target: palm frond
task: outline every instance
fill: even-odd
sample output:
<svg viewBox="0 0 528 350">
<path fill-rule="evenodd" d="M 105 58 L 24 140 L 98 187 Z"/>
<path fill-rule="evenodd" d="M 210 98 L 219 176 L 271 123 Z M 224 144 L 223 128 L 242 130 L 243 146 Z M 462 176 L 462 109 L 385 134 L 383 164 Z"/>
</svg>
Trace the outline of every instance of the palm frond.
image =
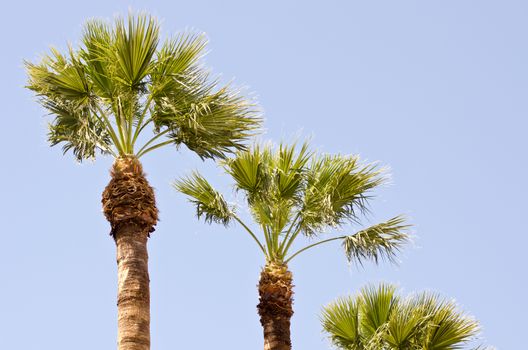
<svg viewBox="0 0 528 350">
<path fill-rule="evenodd" d="M 271 147 L 267 145 L 262 146 L 256 145 L 250 149 L 238 152 L 234 158 L 225 159 L 223 162 L 225 171 L 232 177 L 235 182 L 235 186 L 237 190 L 244 191 L 250 205 L 257 199 L 267 197 L 271 180 L 270 164 L 272 155 Z"/>
<path fill-rule="evenodd" d="M 68 103 L 47 99 L 44 103 L 44 107 L 50 111 L 56 117 L 49 125 L 48 141 L 53 146 L 64 142 L 63 151 L 65 153 L 72 149 L 75 157 L 80 162 L 84 159 L 94 159 L 98 148 L 102 154 L 112 154 L 112 143 L 109 135 L 103 123 L 93 116 L 89 108 L 80 108 Z"/>
<path fill-rule="evenodd" d="M 361 333 L 360 328 L 360 313 L 359 306 L 355 298 L 340 298 L 324 307 L 321 316 L 321 320 L 324 331 L 330 335 L 331 342 L 338 348 L 352 350 L 363 350 Z"/>
<path fill-rule="evenodd" d="M 156 20 L 150 16 L 142 15 L 136 16 L 129 16 L 127 25 L 123 19 L 117 19 L 115 23 L 113 51 L 117 65 L 116 66 L 115 78 L 125 85 L 133 90 L 141 88 L 144 83 L 144 78 L 149 74 L 152 67 L 152 59 L 156 51 L 159 39 L 159 27 Z"/>
<path fill-rule="evenodd" d="M 51 55 L 44 56 L 40 64 L 36 65 L 29 62 L 25 62 L 27 72 L 29 79 L 27 87 L 35 92 L 44 102 L 49 99 L 55 100 L 60 99 L 72 104 L 76 104 L 76 107 L 89 105 L 91 101 L 91 87 L 86 75 L 85 68 L 76 55 L 70 48 L 69 57 L 64 56 L 55 49 L 51 49 Z"/>
<path fill-rule="evenodd" d="M 401 216 L 397 216 L 385 222 L 377 224 L 366 229 L 360 231 L 353 235 L 347 236 L 343 239 L 343 245 L 347 257 L 350 262 L 354 262 L 362 264 L 364 260 L 373 260 L 376 264 L 381 259 L 385 258 L 390 261 L 394 261 L 397 253 L 399 252 L 402 246 L 410 240 L 410 235 L 406 232 L 410 226 L 405 223 L 405 218 Z"/>
<path fill-rule="evenodd" d="M 171 131 L 169 137 L 173 139 L 176 144 L 183 144 L 202 158 L 225 158 L 227 154 L 245 148 L 245 140 L 256 134 L 261 122 L 261 119 L 255 105 L 237 91 L 227 86 L 217 91 L 203 94 L 188 94 L 177 100 L 170 98 L 163 98 L 158 106 L 155 123 L 159 127 L 168 127 Z"/>
<path fill-rule="evenodd" d="M 429 323 L 426 331 L 426 335 L 423 344 L 424 348 L 443 350 L 449 350 L 460 349 L 463 344 L 473 339 L 479 331 L 479 326 L 477 321 L 463 313 L 457 311 L 457 306 L 453 301 L 441 300 L 436 300 L 434 311 L 430 316 Z"/>
<path fill-rule="evenodd" d="M 374 338 L 377 333 L 379 328 L 383 326 L 388 320 L 394 307 L 398 303 L 398 299 L 395 294 L 396 288 L 393 286 L 385 284 L 381 284 L 378 286 L 370 286 L 362 288 L 358 302 L 361 311 L 361 328 L 362 336 L 368 338 Z"/>
<path fill-rule="evenodd" d="M 383 170 L 379 169 L 373 164 L 360 164 L 358 156 L 336 156 L 324 155 L 314 160 L 307 171 L 307 182 L 301 211 L 302 219 L 300 224 L 305 234 L 310 235 L 322 230 L 327 226 L 337 226 L 342 224 L 344 220 L 358 221 L 359 214 L 366 210 L 369 197 L 369 191 L 385 182 L 383 175 Z"/>
<path fill-rule="evenodd" d="M 199 66 L 199 61 L 204 54 L 205 48 L 207 44 L 207 39 L 203 33 L 196 34 L 192 33 L 183 33 L 174 38 L 166 41 L 157 53 L 156 61 L 152 68 L 150 76 L 151 80 L 149 89 L 154 99 L 159 100 L 163 98 L 176 97 L 174 100 L 179 100 L 182 94 L 191 91 L 196 92 L 206 79 L 206 72 Z"/>
<path fill-rule="evenodd" d="M 363 288 L 357 296 L 353 297 L 340 298 L 323 309 L 321 320 L 324 331 L 329 335 L 330 339 L 335 346 L 343 350 L 354 349 L 368 350 L 391 349 L 422 350 L 424 349 L 449 350 L 461 349 L 475 339 L 479 328 L 478 322 L 459 310 L 454 302 L 444 300 L 435 294 L 425 293 L 410 296 L 404 299 L 397 295 L 395 287 L 387 284 L 381 284 L 377 286 L 370 286 Z"/>
<path fill-rule="evenodd" d="M 213 188 L 205 178 L 195 171 L 193 174 L 186 178 L 178 180 L 174 183 L 174 187 L 179 191 L 188 196 L 190 201 L 195 204 L 198 218 L 204 217 L 205 221 L 208 223 L 216 222 L 227 226 L 233 217 L 233 212 L 221 194 Z"/>
<path fill-rule="evenodd" d="M 107 22 L 93 19 L 85 24 L 82 39 L 84 47 L 80 49 L 80 56 L 85 62 L 87 72 L 92 81 L 95 94 L 103 98 L 110 99 L 116 95 L 116 82 L 111 78 L 117 69 L 114 50 L 114 39 L 111 28 Z"/>
</svg>

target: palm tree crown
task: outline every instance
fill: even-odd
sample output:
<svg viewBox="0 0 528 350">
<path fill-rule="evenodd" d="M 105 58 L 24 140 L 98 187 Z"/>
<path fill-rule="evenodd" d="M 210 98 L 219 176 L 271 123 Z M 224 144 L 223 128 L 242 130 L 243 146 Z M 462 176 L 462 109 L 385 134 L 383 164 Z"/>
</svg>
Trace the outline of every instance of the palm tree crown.
<svg viewBox="0 0 528 350">
<path fill-rule="evenodd" d="M 54 49 L 37 64 L 26 62 L 29 79 L 28 88 L 36 92 L 40 98 L 40 103 L 55 117 L 49 126 L 49 140 L 52 145 L 63 143 L 64 153 L 71 149 L 78 161 L 95 157 L 97 151 L 120 158 L 133 156 L 139 158 L 150 151 L 171 143 L 177 146 L 183 144 L 203 158 L 223 158 L 227 152 L 243 148 L 243 141 L 254 133 L 260 125 L 260 118 L 254 104 L 228 85 L 220 86 L 200 64 L 206 45 L 206 40 L 203 34 L 183 33 L 160 44 L 159 27 L 154 18 L 140 15 L 129 17 L 128 21 L 117 19 L 114 25 L 98 20 L 89 21 L 84 28 L 81 46 L 77 51 L 70 47 L 69 52 L 65 55 Z M 149 138 L 139 137 L 146 129 L 152 129 L 155 135 Z"/>
<path fill-rule="evenodd" d="M 240 223 L 257 244 L 264 255 L 267 263 L 286 264 L 299 254 L 317 245 L 335 240 L 341 240 L 349 260 L 361 263 L 365 258 L 377 261 L 382 258 L 392 259 L 409 237 L 406 231 L 408 227 L 400 215 L 385 222 L 363 229 L 352 235 L 344 235 L 318 241 L 294 252 L 291 251 L 293 242 L 301 235 L 312 238 L 329 229 L 340 226 L 348 221 L 358 223 L 368 204 L 371 190 L 385 182 L 383 171 L 373 164 L 362 164 L 357 156 L 325 155 L 317 155 L 309 151 L 306 143 L 296 152 L 295 147 L 281 144 L 276 151 L 271 145 L 255 146 L 248 150 L 237 152 L 236 157 L 223 161 L 224 168 L 233 178 L 237 190 L 244 192 L 254 220 L 260 227 L 261 237 L 239 218 L 234 207 L 227 203 L 222 195 L 212 187 L 206 179 L 196 172 L 190 176 L 176 182 L 175 187 L 181 192 L 187 195 L 196 207 L 198 217 L 204 217 L 206 222 L 217 222 L 226 225 L 233 221 Z"/>
<path fill-rule="evenodd" d="M 458 309 L 457 305 L 452 301 L 445 300 L 434 294 L 427 292 L 403 298 L 396 294 L 396 288 L 390 285 L 382 284 L 377 287 L 371 286 L 363 288 L 357 296 L 338 299 L 324 308 L 321 318 L 324 330 L 328 334 L 333 345 L 340 349 L 349 350 L 390 350 L 394 349 L 417 350 L 448 350 L 461 349 L 476 338 L 479 328 L 478 322 Z"/>
</svg>

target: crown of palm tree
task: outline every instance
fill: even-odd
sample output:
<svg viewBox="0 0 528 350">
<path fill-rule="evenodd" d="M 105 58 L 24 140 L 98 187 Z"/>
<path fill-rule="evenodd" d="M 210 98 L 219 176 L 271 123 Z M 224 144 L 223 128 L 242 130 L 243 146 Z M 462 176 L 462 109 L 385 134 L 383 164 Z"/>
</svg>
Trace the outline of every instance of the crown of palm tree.
<svg viewBox="0 0 528 350">
<path fill-rule="evenodd" d="M 362 214 L 366 211 L 371 190 L 385 182 L 384 172 L 374 164 L 362 164 L 357 156 L 325 155 L 317 155 L 309 151 L 306 142 L 297 153 L 295 145 L 289 146 L 281 144 L 276 151 L 271 145 L 256 145 L 250 149 L 237 152 L 236 157 L 224 160 L 223 165 L 226 171 L 234 180 L 236 190 L 244 192 L 254 220 L 260 227 L 262 234 L 261 238 L 243 222 L 236 213 L 234 206 L 230 206 L 219 192 L 212 187 L 206 179 L 196 172 L 186 178 L 176 181 L 175 185 L 176 189 L 187 195 L 196 207 L 198 217 L 204 217 L 206 222 L 217 222 L 226 225 L 233 221 L 239 222 L 255 241 L 265 256 L 268 262 L 287 263 L 297 255 L 317 245 L 335 240 L 342 240 L 348 260 L 361 263 L 366 259 L 377 261 L 382 258 L 392 260 L 401 247 L 409 238 L 404 218 L 399 216 L 359 231 L 354 234 L 335 237 L 313 243 L 295 252 L 290 252 L 293 242 L 301 235 L 316 238 L 318 234 L 341 225 L 348 221 L 359 223 Z"/>
<path fill-rule="evenodd" d="M 438 295 L 426 292 L 405 298 L 396 295 L 396 289 L 393 285 L 382 284 L 377 287 L 371 286 L 363 288 L 357 296 L 341 298 L 324 307 L 321 318 L 324 331 L 328 334 L 332 343 L 339 349 L 354 350 L 388 350 L 395 349 L 418 350 L 428 349 L 435 350 L 447 350 L 462 349 L 467 344 L 475 339 L 479 331 L 479 325 L 477 321 L 460 311 L 454 302 L 442 299 Z"/>
<path fill-rule="evenodd" d="M 127 22 L 118 18 L 113 25 L 99 20 L 93 20 L 85 24 L 81 47 L 77 50 L 70 48 L 65 55 L 54 49 L 37 64 L 26 62 L 29 79 L 28 88 L 36 92 L 42 105 L 55 117 L 49 126 L 49 140 L 52 145 L 63 143 L 64 152 L 72 150 L 78 161 L 95 157 L 97 151 L 117 157 L 134 156 L 138 158 L 152 150 L 171 143 L 177 146 L 183 144 L 203 158 L 223 158 L 227 152 L 243 148 L 243 141 L 254 133 L 259 127 L 261 120 L 254 104 L 228 85 L 220 86 L 200 64 L 207 42 L 203 34 L 183 33 L 160 44 L 159 29 L 156 19 L 143 15 L 129 17 Z M 139 136 L 147 129 L 152 129 L 155 135 L 149 139 Z"/>
</svg>

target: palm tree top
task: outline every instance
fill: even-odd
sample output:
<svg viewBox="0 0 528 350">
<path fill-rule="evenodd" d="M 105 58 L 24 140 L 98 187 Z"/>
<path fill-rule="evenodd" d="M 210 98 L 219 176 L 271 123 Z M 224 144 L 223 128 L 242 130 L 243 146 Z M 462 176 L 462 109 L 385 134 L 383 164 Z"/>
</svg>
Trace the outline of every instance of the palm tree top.
<svg viewBox="0 0 528 350">
<path fill-rule="evenodd" d="M 38 63 L 25 62 L 29 79 L 27 87 L 36 93 L 42 106 L 55 117 L 49 125 L 48 137 L 51 145 L 62 144 L 64 152 L 71 150 L 78 161 L 95 157 L 98 151 L 116 157 L 140 157 L 153 150 L 168 144 L 179 146 L 183 144 L 203 158 L 223 158 L 229 153 L 243 149 L 245 140 L 257 133 L 261 123 L 261 117 L 255 102 L 230 85 L 221 85 L 202 64 L 207 42 L 204 34 L 185 32 L 161 42 L 158 23 L 155 18 L 145 15 L 130 16 L 127 21 L 119 17 L 113 24 L 102 20 L 91 20 L 85 24 L 80 47 L 76 50 L 70 46 L 66 54 L 54 49 Z M 154 133 L 149 138 L 144 135 L 148 129 Z"/>
<path fill-rule="evenodd" d="M 462 349 L 476 339 L 480 329 L 479 323 L 474 319 L 459 309 L 454 301 L 444 299 L 434 293 L 425 292 L 404 297 L 398 295 L 396 287 L 388 284 L 381 284 L 377 286 L 372 285 L 363 288 L 356 296 L 342 297 L 324 307 L 321 318 L 324 331 L 328 334 L 333 345 L 340 349 L 355 350 L 406 349 L 411 350 L 434 349 L 449 350 Z M 485 350 L 479 346 L 477 349 Z"/>
<path fill-rule="evenodd" d="M 228 204 L 221 193 L 214 189 L 205 178 L 196 172 L 176 182 L 175 187 L 190 198 L 196 207 L 198 217 L 204 217 L 206 222 L 216 222 L 226 225 L 233 221 L 240 223 L 256 242 L 268 261 L 280 264 L 287 263 L 301 252 L 320 244 L 335 240 L 341 240 L 349 260 L 361 263 L 364 259 L 378 260 L 384 258 L 392 260 L 401 247 L 409 238 L 404 218 L 400 216 L 359 231 L 352 235 L 340 236 L 318 241 L 296 252 L 290 252 L 293 243 L 300 235 L 315 239 L 320 234 L 349 222 L 358 224 L 367 210 L 372 190 L 385 182 L 386 178 L 384 170 L 373 163 L 363 163 L 356 155 L 335 155 L 317 154 L 309 150 L 308 143 L 301 146 L 280 144 L 277 148 L 270 144 L 262 145 L 257 144 L 246 150 L 238 151 L 235 156 L 222 161 L 223 167 L 232 178 L 236 190 L 244 193 L 253 218 L 264 238 L 258 238 L 259 234 L 242 221 L 236 212 L 235 206 Z"/>
</svg>

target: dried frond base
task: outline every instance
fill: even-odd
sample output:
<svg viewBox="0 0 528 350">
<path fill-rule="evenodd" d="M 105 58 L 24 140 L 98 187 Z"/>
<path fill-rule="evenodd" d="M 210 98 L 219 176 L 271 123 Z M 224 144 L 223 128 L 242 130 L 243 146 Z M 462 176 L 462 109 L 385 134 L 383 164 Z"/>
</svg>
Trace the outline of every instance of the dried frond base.
<svg viewBox="0 0 528 350">
<path fill-rule="evenodd" d="M 147 232 L 152 232 L 158 220 L 158 210 L 155 203 L 154 191 L 147 181 L 143 172 L 141 164 L 137 158 L 133 157 L 119 158 L 114 162 L 111 172 L 112 179 L 104 190 L 102 199 L 103 211 L 107 219 L 111 225 L 111 234 L 115 239 L 115 234 L 118 226 L 124 223 L 132 223 L 144 228 L 148 228 Z"/>
<path fill-rule="evenodd" d="M 293 292 L 292 275 L 285 265 L 267 264 L 262 270 L 258 287 L 260 299 L 257 307 L 264 333 L 264 350 L 291 350 L 290 327 L 290 320 L 293 314 Z"/>
</svg>

